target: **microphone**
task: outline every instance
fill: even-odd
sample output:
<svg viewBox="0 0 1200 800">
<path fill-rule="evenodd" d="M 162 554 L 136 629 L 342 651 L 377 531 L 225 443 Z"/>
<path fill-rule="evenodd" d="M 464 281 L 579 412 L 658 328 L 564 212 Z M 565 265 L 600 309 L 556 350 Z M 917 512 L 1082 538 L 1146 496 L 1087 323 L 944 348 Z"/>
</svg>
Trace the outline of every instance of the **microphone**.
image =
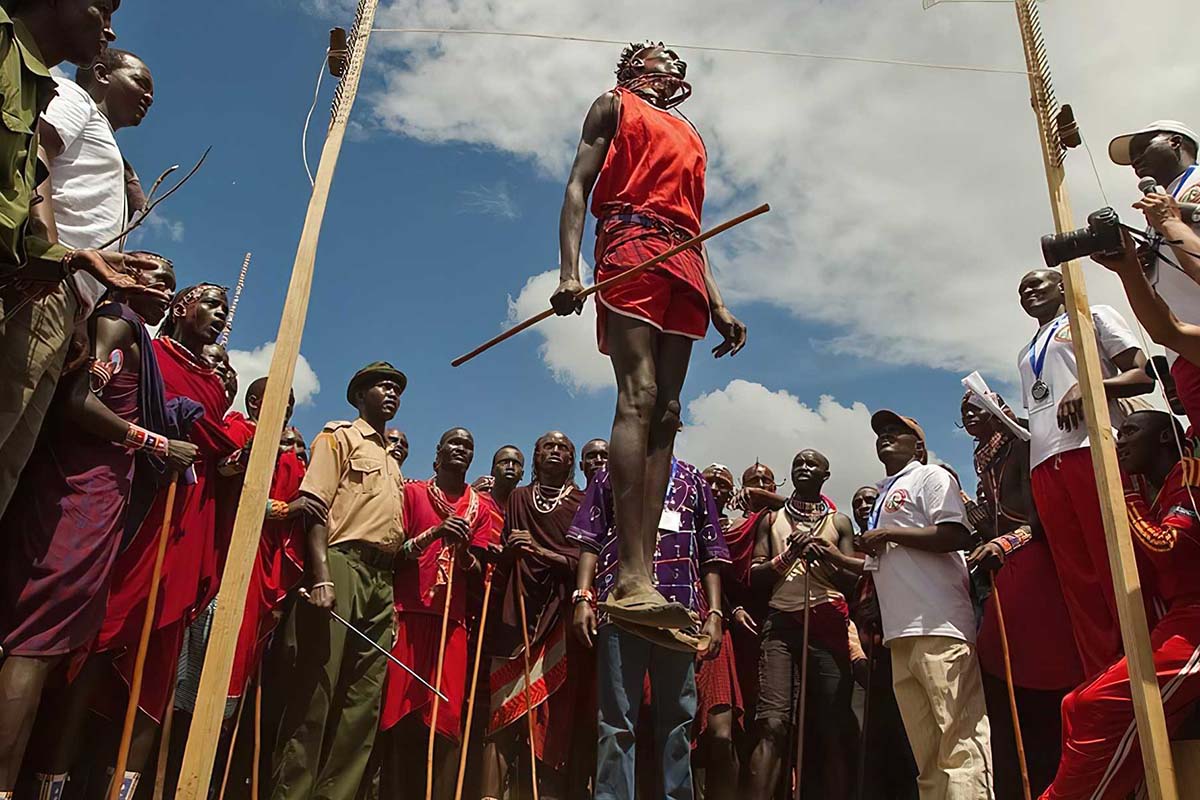
<svg viewBox="0 0 1200 800">
<path fill-rule="evenodd" d="M 1192 203 L 1178 203 L 1183 221 L 1190 225 L 1200 225 L 1200 204 Z M 1166 194 L 1166 190 L 1151 177 L 1145 177 L 1139 181 L 1138 188 L 1144 195 L 1159 194 Z"/>
</svg>

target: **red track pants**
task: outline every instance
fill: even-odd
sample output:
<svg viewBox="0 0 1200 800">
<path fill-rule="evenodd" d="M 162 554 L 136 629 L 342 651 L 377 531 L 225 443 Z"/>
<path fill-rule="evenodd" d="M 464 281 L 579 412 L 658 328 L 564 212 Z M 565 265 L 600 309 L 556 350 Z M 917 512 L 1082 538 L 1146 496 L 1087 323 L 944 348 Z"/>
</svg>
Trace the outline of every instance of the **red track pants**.
<svg viewBox="0 0 1200 800">
<path fill-rule="evenodd" d="M 1090 678 L 1104 671 L 1122 655 L 1122 644 L 1097 488 L 1089 448 L 1083 448 L 1056 455 L 1033 468 L 1031 479 L 1034 498 L 1059 577 L 1084 675 Z"/>
<path fill-rule="evenodd" d="M 1126 661 L 1122 658 L 1101 675 L 1068 695 L 1063 702 L 1063 737 L 1062 758 L 1054 781 L 1041 800 L 1114 800 L 1124 798 L 1136 789 L 1144 774 L 1136 728 Z M 1200 696 L 1200 598 L 1177 602 L 1151 633 L 1151 647 L 1169 730 L 1174 731 L 1184 720 L 1191 706 Z"/>
</svg>

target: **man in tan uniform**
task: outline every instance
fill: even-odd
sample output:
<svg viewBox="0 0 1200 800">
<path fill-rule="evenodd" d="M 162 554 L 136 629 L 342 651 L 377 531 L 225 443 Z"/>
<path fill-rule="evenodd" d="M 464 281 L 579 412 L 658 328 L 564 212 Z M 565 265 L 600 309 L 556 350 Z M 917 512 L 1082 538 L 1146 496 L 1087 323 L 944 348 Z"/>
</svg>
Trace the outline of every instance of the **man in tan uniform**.
<svg viewBox="0 0 1200 800">
<path fill-rule="evenodd" d="M 355 422 L 330 421 L 313 443 L 311 463 L 299 491 L 328 508 L 327 524 L 313 523 L 308 530 L 308 601 L 297 602 L 283 630 L 292 665 L 273 768 L 272 799 L 353 798 L 366 771 L 379 719 L 387 661 L 383 654 L 330 617 L 331 609 L 385 650 L 391 648 L 393 637 L 393 560 L 404 540 L 403 515 L 404 483 L 397 460 L 390 455 L 384 426 L 396 413 L 407 377 L 387 362 L 375 362 L 358 371 L 349 383 L 346 399 L 360 411 Z"/>
</svg>

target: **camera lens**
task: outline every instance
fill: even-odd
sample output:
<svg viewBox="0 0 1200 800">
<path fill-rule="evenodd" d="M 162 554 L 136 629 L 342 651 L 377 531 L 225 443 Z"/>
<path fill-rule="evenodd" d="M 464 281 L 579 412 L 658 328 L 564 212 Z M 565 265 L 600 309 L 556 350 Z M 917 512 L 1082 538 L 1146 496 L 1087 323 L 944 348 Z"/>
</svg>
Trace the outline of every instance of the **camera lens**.
<svg viewBox="0 0 1200 800">
<path fill-rule="evenodd" d="M 1095 250 L 1096 236 L 1091 228 L 1082 228 L 1059 234 L 1049 234 L 1042 237 L 1041 246 L 1044 259 L 1048 267 L 1053 268 L 1063 263 L 1089 254 Z"/>
</svg>

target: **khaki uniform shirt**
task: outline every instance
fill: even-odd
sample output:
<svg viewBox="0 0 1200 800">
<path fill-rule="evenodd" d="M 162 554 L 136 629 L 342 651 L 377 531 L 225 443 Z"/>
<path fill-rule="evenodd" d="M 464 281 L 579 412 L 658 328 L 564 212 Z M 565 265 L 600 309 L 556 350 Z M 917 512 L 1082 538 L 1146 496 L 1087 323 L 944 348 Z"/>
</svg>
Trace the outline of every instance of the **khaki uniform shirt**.
<svg viewBox="0 0 1200 800">
<path fill-rule="evenodd" d="M 404 541 L 403 512 L 404 484 L 399 466 L 388 452 L 386 440 L 360 417 L 353 422 L 329 422 L 311 445 L 311 461 L 299 491 L 322 501 L 328 509 L 328 545 L 351 541 L 363 541 L 390 552 L 396 551 Z"/>
<path fill-rule="evenodd" d="M 55 94 L 55 83 L 37 48 L 35 41 L 21 22 L 12 20 L 4 9 L 0 7 L 0 275 L 11 274 L 32 262 L 60 262 L 69 249 L 50 243 L 43 232 L 29 231 L 31 205 L 37 186 L 47 173 L 37 158 L 38 141 L 37 132 L 38 119 Z"/>
</svg>

